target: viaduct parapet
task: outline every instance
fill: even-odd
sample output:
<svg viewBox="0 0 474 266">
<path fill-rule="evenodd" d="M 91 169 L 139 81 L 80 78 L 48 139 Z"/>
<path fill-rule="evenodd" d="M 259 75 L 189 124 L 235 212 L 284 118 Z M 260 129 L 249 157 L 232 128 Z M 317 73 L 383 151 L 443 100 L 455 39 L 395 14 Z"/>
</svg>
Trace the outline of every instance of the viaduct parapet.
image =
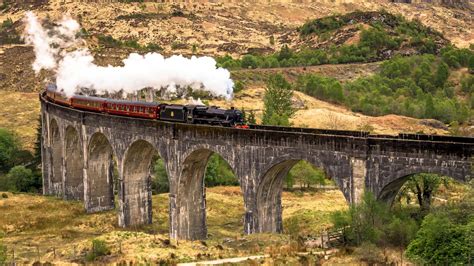
<svg viewBox="0 0 474 266">
<path fill-rule="evenodd" d="M 170 237 L 174 239 L 203 239 L 207 237 L 206 216 L 206 197 L 203 179 L 208 159 L 213 153 L 217 153 L 228 162 L 239 181 L 244 201 L 244 231 L 248 234 L 260 232 L 282 232 L 282 214 L 281 195 L 284 178 L 290 169 L 300 160 L 305 160 L 322 169 L 334 180 L 348 202 L 354 203 L 359 201 L 364 190 L 370 190 L 378 199 L 391 203 L 399 189 L 410 175 L 423 172 L 442 174 L 461 182 L 468 182 L 473 176 L 474 139 L 420 135 L 381 136 L 358 132 L 284 128 L 257 126 L 249 130 L 197 125 L 179 124 L 85 112 L 57 105 L 40 98 L 42 110 L 43 138 L 42 149 L 44 194 L 84 201 L 86 211 L 91 213 L 117 208 L 119 225 L 124 227 L 152 223 L 152 212 L 150 171 L 154 156 L 160 156 L 164 160 L 170 188 L 169 201 Z M 118 193 L 117 207 L 114 201 L 114 190 Z"/>
</svg>

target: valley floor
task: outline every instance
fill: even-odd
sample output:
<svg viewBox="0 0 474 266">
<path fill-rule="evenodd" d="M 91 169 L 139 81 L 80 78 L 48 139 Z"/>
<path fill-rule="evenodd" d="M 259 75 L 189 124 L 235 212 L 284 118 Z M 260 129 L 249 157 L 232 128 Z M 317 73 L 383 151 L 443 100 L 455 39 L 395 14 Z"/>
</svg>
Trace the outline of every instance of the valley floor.
<svg viewBox="0 0 474 266">
<path fill-rule="evenodd" d="M 98 262 L 108 263 L 129 262 L 149 263 L 166 262 L 184 262 L 263 254 L 287 254 L 291 248 L 289 234 L 273 234 L 243 235 L 243 223 L 244 206 L 239 187 L 216 187 L 207 189 L 207 211 L 208 239 L 204 241 L 170 241 L 168 235 L 168 201 L 167 194 L 153 195 L 153 224 L 137 228 L 122 229 L 117 226 L 117 216 L 115 211 L 93 214 L 86 214 L 81 202 L 65 201 L 55 198 L 36 195 L 4 193 L 9 197 L 0 199 L 0 231 L 4 232 L 3 244 L 7 246 L 8 259 L 13 261 L 13 254 L 16 262 L 31 263 L 37 261 L 59 263 L 84 263 L 87 254 L 91 249 L 93 239 L 105 240 L 110 250 L 110 255 L 98 258 Z M 284 225 L 296 222 L 300 235 L 316 235 L 331 226 L 330 213 L 347 208 L 347 204 L 341 192 L 336 189 L 301 193 L 283 192 Z"/>
</svg>

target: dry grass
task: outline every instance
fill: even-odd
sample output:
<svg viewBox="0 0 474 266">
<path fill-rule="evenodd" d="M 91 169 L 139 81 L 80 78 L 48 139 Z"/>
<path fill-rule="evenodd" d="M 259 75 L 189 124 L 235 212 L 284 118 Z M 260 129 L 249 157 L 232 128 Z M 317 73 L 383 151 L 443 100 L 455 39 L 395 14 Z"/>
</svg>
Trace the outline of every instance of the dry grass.
<svg viewBox="0 0 474 266">
<path fill-rule="evenodd" d="M 40 106 L 37 93 L 30 93 L 8 92 L 0 91 L 0 127 L 6 128 L 11 130 L 17 134 L 23 144 L 23 148 L 30 150 L 33 150 L 35 139 L 36 141 L 36 130 L 40 113 Z"/>
<path fill-rule="evenodd" d="M 244 255 L 264 252 L 265 247 L 282 245 L 288 242 L 288 236 L 282 235 L 261 234 L 248 236 L 243 235 L 243 199 L 239 187 L 218 187 L 207 189 L 207 218 L 209 237 L 206 241 L 168 243 L 168 199 L 166 194 L 153 195 L 153 225 L 124 230 L 118 227 L 116 213 L 112 211 L 96 214 L 86 214 L 81 202 L 65 201 L 56 198 L 32 195 L 7 193 L 8 198 L 0 200 L 0 230 L 5 232 L 4 242 L 11 252 L 14 248 L 16 260 L 22 262 L 31 262 L 38 260 L 60 263 L 83 262 L 85 254 L 91 249 L 91 240 L 95 238 L 105 240 L 112 254 L 100 260 L 104 262 L 134 261 L 139 262 L 156 262 L 161 260 L 174 261 L 185 261 L 211 259 Z M 323 217 L 300 225 L 305 234 L 315 232 L 330 225 L 328 218 L 331 211 L 339 210 L 347 206 L 341 192 L 337 191 L 306 193 L 301 196 L 286 192 L 283 194 L 284 222 L 295 217 L 304 222 L 308 212 Z"/>
</svg>

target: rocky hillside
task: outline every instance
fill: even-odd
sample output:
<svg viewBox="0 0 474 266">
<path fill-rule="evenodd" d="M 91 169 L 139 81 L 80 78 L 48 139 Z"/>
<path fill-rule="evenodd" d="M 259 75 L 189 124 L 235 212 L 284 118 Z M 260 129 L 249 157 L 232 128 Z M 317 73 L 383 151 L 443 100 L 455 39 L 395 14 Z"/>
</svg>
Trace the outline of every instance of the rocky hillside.
<svg viewBox="0 0 474 266">
<path fill-rule="evenodd" d="M 23 31 L 23 24 L 21 20 L 26 10 L 33 10 L 42 18 L 59 19 L 65 14 L 69 14 L 80 22 L 82 29 L 81 34 L 87 41 L 87 45 L 94 51 L 97 62 L 103 65 L 111 64 L 116 66 L 131 51 L 156 51 L 168 55 L 174 54 L 223 56 L 227 54 L 236 57 L 249 53 L 256 54 L 270 54 L 276 52 L 285 44 L 298 50 L 304 47 L 325 48 L 329 49 L 333 45 L 349 45 L 358 42 L 361 30 L 373 27 L 374 24 L 383 24 L 390 36 L 397 32 L 396 17 L 378 12 L 344 14 L 358 10 L 373 11 L 385 10 L 394 14 L 403 14 L 408 20 L 417 19 L 424 25 L 434 29 L 429 34 L 438 48 L 449 41 L 460 47 L 468 47 L 474 40 L 472 10 L 469 4 L 447 6 L 445 0 L 438 4 L 418 3 L 409 4 L 386 1 L 326 1 L 236 1 L 221 3 L 210 1 L 196 1 L 159 3 L 152 1 L 137 3 L 130 1 L 73 1 L 47 0 L 17 1 L 5 0 L 0 2 L 0 90 L 29 91 L 37 91 L 43 86 L 37 81 L 45 81 L 45 73 L 36 79 L 28 66 L 33 59 L 33 54 L 31 49 L 22 45 L 20 36 Z M 303 24 L 318 18 L 334 18 L 336 14 L 343 14 L 337 18 L 346 21 L 334 30 L 315 34 L 301 35 Z M 412 54 L 417 52 L 409 41 L 403 41 L 397 54 Z M 382 59 L 393 54 L 392 51 L 384 51 L 377 58 Z"/>
<path fill-rule="evenodd" d="M 93 52 L 97 63 L 101 65 L 118 65 L 132 51 L 157 51 L 166 55 L 174 54 L 223 56 L 228 54 L 236 58 L 248 53 L 260 55 L 277 53 L 284 44 L 297 51 L 306 47 L 328 49 L 335 45 L 358 44 L 361 31 L 381 25 L 390 37 L 398 40 L 401 45 L 396 49 L 399 54 L 412 54 L 417 52 L 418 47 L 413 48 L 409 34 L 401 33 L 399 15 L 403 15 L 407 21 L 414 19 L 421 22 L 423 34 L 433 41 L 436 49 L 448 43 L 461 47 L 467 47 L 474 42 L 472 4 L 465 1 L 409 1 L 417 3 L 395 3 L 389 0 L 364 1 L 346 0 L 292 1 L 288 0 L 266 1 L 227 1 L 223 2 L 205 1 L 169 1 L 165 3 L 154 1 L 137 2 L 131 1 L 78 1 L 46 0 L 16 1 L 0 0 L 0 91 L 30 92 L 39 91 L 50 74 L 43 72 L 36 78 L 30 66 L 34 58 L 32 48 L 22 43 L 20 36 L 24 29 L 22 18 L 27 10 L 33 10 L 41 19 L 59 20 L 65 13 L 79 21 L 82 27 L 81 34 Z M 351 112 L 344 108 L 318 101 L 299 92 L 294 100 L 299 110 L 293 122 L 299 126 L 356 129 L 369 124 L 379 133 L 416 132 L 446 134 L 446 127 L 439 123 L 396 116 L 390 116 L 379 119 Z M 313 67 L 294 67 L 277 69 L 236 70 L 232 72 L 234 80 L 247 80 L 249 89 L 239 93 L 234 106 L 245 107 L 245 102 L 255 102 L 256 109 L 261 110 L 261 98 L 263 90 L 262 77 L 275 72 L 282 72 L 291 82 L 300 74 L 315 73 L 345 81 L 372 74 L 378 70 L 379 62 L 370 64 L 328 65 Z M 338 26 L 327 31 L 302 33 L 305 25 L 327 21 L 333 23 L 335 18 Z M 33 109 L 26 117 L 36 117 L 37 108 Z M 33 140 L 34 130 L 30 130 L 28 137 Z M 26 98 L 36 101 L 33 93 Z M 383 51 L 379 59 L 383 59 L 387 51 Z M 225 106 L 230 103 L 215 102 Z M 9 122 L 8 128 L 16 125 Z M 316 121 L 314 115 L 322 118 Z M 361 9 L 368 12 L 356 12 Z M 12 101 L 11 105 L 20 103 Z"/>
<path fill-rule="evenodd" d="M 408 4 L 380 0 L 374 1 L 265 1 L 227 1 L 223 2 L 203 1 L 188 1 L 184 3 L 171 1 L 166 3 L 147 2 L 141 3 L 121 3 L 129 1 L 88 1 L 84 2 L 51 0 L 49 1 L 14 1 L 18 2 L 31 2 L 35 4 L 5 4 L 12 1 L 4 1 L 0 15 L 0 22 L 10 18 L 14 23 L 20 19 L 26 9 L 34 9 L 43 17 L 58 18 L 67 13 L 81 22 L 85 33 L 92 36 L 109 35 L 117 39 L 124 40 L 136 39 L 141 45 L 152 44 L 158 45 L 167 53 L 175 53 L 226 54 L 239 55 L 254 51 L 272 51 L 280 48 L 282 44 L 289 43 L 293 40 L 286 37 L 308 20 L 336 14 L 343 14 L 357 10 L 376 11 L 383 9 L 394 14 L 401 14 L 409 19 L 418 19 L 424 24 L 444 34 L 446 38 L 461 47 L 467 47 L 473 41 L 472 12 L 468 3 L 453 8 L 442 5 L 424 3 Z"/>
</svg>

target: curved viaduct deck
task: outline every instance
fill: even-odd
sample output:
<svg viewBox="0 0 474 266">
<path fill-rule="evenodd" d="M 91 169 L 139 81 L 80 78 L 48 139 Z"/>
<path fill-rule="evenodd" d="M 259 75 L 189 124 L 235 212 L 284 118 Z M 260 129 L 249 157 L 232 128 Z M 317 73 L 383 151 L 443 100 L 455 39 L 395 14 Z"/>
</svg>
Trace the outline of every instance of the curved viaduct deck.
<svg viewBox="0 0 474 266">
<path fill-rule="evenodd" d="M 176 239 L 201 239 L 207 236 L 205 191 L 203 178 L 208 159 L 214 153 L 221 155 L 230 165 L 239 181 L 243 193 L 245 209 L 244 226 L 245 233 L 266 232 L 282 232 L 281 192 L 284 178 L 293 165 L 300 160 L 305 160 L 322 169 L 335 181 L 349 203 L 360 201 L 363 190 L 370 190 L 381 200 L 391 202 L 401 186 L 412 173 L 429 172 L 450 176 L 459 181 L 466 182 L 473 177 L 474 139 L 436 136 L 417 135 L 381 136 L 358 132 L 256 126 L 249 130 L 198 125 L 180 124 L 86 112 L 57 105 L 40 97 L 42 109 L 43 145 L 42 149 L 44 193 L 71 199 L 84 200 L 86 211 L 95 212 L 115 208 L 113 171 L 115 163 L 118 170 L 118 218 L 121 226 L 151 223 L 150 166 L 154 155 L 159 155 L 164 161 L 169 180 L 170 236 Z"/>
</svg>

